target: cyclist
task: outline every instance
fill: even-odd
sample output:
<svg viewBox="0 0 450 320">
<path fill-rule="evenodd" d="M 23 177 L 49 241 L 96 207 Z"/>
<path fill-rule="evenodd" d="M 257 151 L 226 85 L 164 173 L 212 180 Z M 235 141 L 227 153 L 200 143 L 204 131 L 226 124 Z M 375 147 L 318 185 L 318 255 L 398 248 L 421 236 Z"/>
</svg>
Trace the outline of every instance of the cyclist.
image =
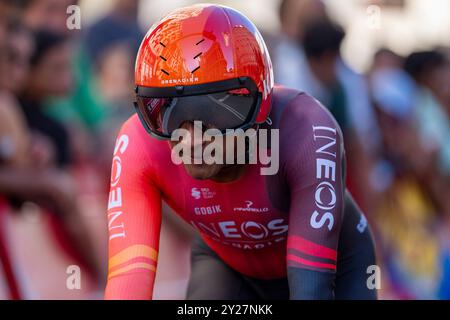
<svg viewBox="0 0 450 320">
<path fill-rule="evenodd" d="M 114 152 L 108 210 L 109 246 L 109 272 L 105 299 L 152 299 L 158 254 L 162 199 L 199 232 L 193 244 L 187 299 L 376 299 L 376 292 L 367 287 L 367 268 L 375 263 L 374 247 L 367 221 L 344 186 L 345 169 L 342 133 L 334 118 L 318 101 L 302 92 L 274 85 L 272 67 L 265 43 L 257 29 L 245 16 L 231 8 L 210 4 L 191 6 L 174 11 L 155 24 L 145 36 L 138 52 L 135 71 L 136 89 L 136 114 L 126 121 L 118 136 Z M 251 148 L 247 138 L 245 163 L 195 163 L 199 159 L 196 149 L 209 147 L 212 142 L 189 140 L 197 128 L 200 120 L 202 133 L 212 128 L 227 137 L 230 129 L 248 130 L 278 132 L 279 140 L 264 149 L 273 156 L 279 155 L 279 169 L 273 174 L 261 175 L 263 163 L 250 163 L 251 155 L 265 147 Z M 173 162 L 173 152 L 184 143 L 195 154 L 186 157 L 195 162 L 189 163 L 182 151 L 183 163 Z M 217 153 L 223 159 L 237 148 L 225 145 Z M 174 139 L 177 129 L 183 129 L 190 134 Z"/>
</svg>

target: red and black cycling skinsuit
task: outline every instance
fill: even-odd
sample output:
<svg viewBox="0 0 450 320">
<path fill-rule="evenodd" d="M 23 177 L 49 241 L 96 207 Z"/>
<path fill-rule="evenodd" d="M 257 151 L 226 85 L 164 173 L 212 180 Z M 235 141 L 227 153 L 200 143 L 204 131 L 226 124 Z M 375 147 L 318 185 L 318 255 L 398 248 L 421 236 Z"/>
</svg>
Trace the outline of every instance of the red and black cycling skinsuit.
<svg viewBox="0 0 450 320">
<path fill-rule="evenodd" d="M 276 86 L 273 93 L 273 102 L 268 129 L 279 129 L 279 169 L 276 175 L 260 175 L 261 164 L 249 165 L 241 178 L 229 183 L 219 183 L 209 180 L 196 180 L 187 174 L 183 166 L 172 163 L 169 143 L 150 137 L 135 114 L 124 124 L 118 137 L 114 153 L 108 211 L 109 245 L 109 273 L 105 299 L 152 299 L 158 253 L 162 200 L 198 231 L 200 238 L 194 241 L 191 275 L 187 299 L 243 299 L 250 298 L 333 299 L 375 299 L 376 292 L 367 288 L 367 268 L 375 263 L 375 254 L 371 235 L 366 220 L 344 187 L 344 152 L 342 134 L 335 120 L 325 108 L 312 97 L 294 90 Z"/>
</svg>

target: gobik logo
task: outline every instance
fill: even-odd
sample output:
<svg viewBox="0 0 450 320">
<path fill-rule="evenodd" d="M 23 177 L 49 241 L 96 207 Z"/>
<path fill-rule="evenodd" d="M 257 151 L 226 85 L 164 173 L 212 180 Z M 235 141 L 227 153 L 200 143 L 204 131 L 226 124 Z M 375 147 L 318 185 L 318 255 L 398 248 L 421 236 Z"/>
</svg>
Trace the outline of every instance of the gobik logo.
<svg viewBox="0 0 450 320">
<path fill-rule="evenodd" d="M 212 205 L 214 206 L 199 207 L 195 207 L 194 209 L 194 213 L 197 215 L 209 215 L 213 214 L 220 213 L 222 212 L 221 207 L 220 205 Z"/>
</svg>

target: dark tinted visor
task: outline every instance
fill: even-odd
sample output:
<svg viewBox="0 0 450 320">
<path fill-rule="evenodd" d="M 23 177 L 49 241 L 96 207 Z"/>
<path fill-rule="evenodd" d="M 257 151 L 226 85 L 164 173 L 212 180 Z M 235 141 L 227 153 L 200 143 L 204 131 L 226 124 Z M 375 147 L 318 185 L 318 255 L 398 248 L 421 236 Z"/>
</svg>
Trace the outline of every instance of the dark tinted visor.
<svg viewBox="0 0 450 320">
<path fill-rule="evenodd" d="M 169 88 L 144 88 L 149 90 L 138 89 L 135 106 L 143 124 L 150 133 L 161 138 L 170 138 L 172 133 L 187 121 L 201 121 L 205 127 L 219 129 L 223 134 L 228 129 L 246 128 L 253 125 L 260 101 L 260 96 L 253 81 L 248 78 L 234 79 L 213 83 L 194 86 L 184 87 L 174 87 L 174 91 Z"/>
</svg>

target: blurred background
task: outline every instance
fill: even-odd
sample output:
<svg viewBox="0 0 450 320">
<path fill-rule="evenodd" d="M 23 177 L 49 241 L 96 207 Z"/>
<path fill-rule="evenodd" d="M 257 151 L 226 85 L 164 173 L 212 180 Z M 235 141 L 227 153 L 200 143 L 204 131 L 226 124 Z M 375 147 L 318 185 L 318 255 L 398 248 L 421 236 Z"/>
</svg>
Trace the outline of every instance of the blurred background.
<svg viewBox="0 0 450 320">
<path fill-rule="evenodd" d="M 0 0 L 0 299 L 101 299 L 106 280 L 107 262 L 107 231 L 106 208 L 112 150 L 119 127 L 134 111 L 132 106 L 134 59 L 142 37 L 151 25 L 171 9 L 201 1 L 175 0 L 170 1 L 138 0 Z M 343 129 L 347 154 L 347 185 L 364 211 L 374 230 L 382 283 L 379 295 L 381 299 L 450 299 L 450 0 L 272 0 L 218 1 L 241 11 L 254 21 L 262 32 L 271 53 L 277 83 L 303 90 L 316 97 L 330 109 Z M 188 278 L 191 230 L 164 207 L 161 247 L 154 299 L 183 299 Z M 71 265 L 79 265 L 81 272 L 81 289 L 68 289 L 67 284 Z"/>
</svg>

